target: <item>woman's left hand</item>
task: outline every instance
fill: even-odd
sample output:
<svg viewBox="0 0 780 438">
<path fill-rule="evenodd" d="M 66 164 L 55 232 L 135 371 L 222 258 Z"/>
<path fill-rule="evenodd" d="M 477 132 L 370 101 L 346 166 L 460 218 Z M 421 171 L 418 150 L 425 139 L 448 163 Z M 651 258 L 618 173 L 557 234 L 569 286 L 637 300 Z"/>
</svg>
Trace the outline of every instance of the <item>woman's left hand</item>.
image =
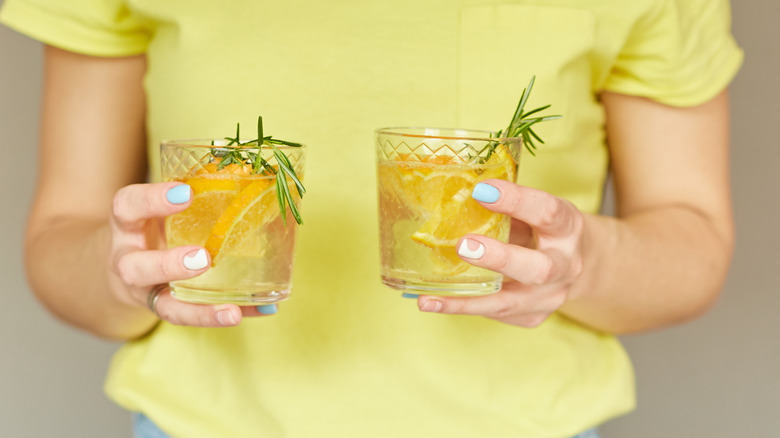
<svg viewBox="0 0 780 438">
<path fill-rule="evenodd" d="M 568 300 L 573 283 L 581 276 L 583 265 L 582 247 L 584 216 L 576 207 L 569 202 L 542 191 L 525 187 L 506 181 L 490 179 L 478 184 L 472 196 L 484 207 L 494 212 L 506 214 L 512 218 L 510 243 L 504 243 L 482 235 L 470 234 L 462 237 L 457 246 L 459 256 L 468 263 L 503 274 L 505 278 L 501 292 L 485 296 L 469 297 L 421 296 L 418 300 L 419 310 L 438 313 L 480 315 L 513 325 L 525 327 L 536 327 Z"/>
</svg>

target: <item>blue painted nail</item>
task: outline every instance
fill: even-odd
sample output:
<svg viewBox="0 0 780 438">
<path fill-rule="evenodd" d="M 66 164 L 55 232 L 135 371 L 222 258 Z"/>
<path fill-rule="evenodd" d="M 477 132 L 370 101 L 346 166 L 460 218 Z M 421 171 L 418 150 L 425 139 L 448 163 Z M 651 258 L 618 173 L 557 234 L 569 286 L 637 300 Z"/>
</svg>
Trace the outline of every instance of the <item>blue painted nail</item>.
<svg viewBox="0 0 780 438">
<path fill-rule="evenodd" d="M 411 293 L 404 293 L 403 292 L 402 297 L 405 298 L 415 299 L 419 297 L 419 295 Z"/>
<path fill-rule="evenodd" d="M 256 307 L 259 313 L 266 315 L 272 315 L 277 313 L 278 309 L 276 304 L 270 304 L 268 305 L 260 305 Z"/>
<path fill-rule="evenodd" d="M 171 188 L 166 192 L 166 197 L 169 202 L 173 204 L 180 204 L 188 202 L 190 199 L 190 195 L 191 191 L 190 186 L 185 184 L 181 184 Z"/>
<path fill-rule="evenodd" d="M 493 203 L 499 200 L 500 194 L 499 190 L 495 187 L 491 185 L 484 183 L 478 183 L 474 188 L 472 194 L 472 198 L 480 202 Z"/>
</svg>

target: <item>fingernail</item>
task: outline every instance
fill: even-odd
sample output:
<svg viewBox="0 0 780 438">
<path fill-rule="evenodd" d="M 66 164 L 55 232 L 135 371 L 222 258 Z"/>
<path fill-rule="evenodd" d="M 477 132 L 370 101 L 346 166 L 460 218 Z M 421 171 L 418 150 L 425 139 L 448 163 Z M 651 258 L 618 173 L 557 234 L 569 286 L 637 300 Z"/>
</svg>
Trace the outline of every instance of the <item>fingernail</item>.
<svg viewBox="0 0 780 438">
<path fill-rule="evenodd" d="M 230 309 L 225 309 L 217 312 L 216 314 L 216 318 L 219 323 L 224 326 L 234 326 L 238 323 Z"/>
<path fill-rule="evenodd" d="M 485 253 L 485 247 L 479 242 L 475 240 L 466 238 L 462 240 L 457 252 L 461 256 L 470 259 L 479 259 L 483 257 Z"/>
<path fill-rule="evenodd" d="M 442 309 L 443 305 L 440 301 L 434 300 L 430 300 L 426 302 L 420 307 L 420 311 L 436 313 L 440 311 Z"/>
<path fill-rule="evenodd" d="M 189 185 L 183 184 L 171 188 L 166 192 L 166 197 L 169 202 L 173 204 L 180 204 L 188 202 L 190 199 L 191 190 Z"/>
<path fill-rule="evenodd" d="M 477 183 L 472 192 L 472 198 L 480 202 L 493 203 L 499 200 L 500 194 L 499 190 L 495 187 L 491 185 L 484 183 Z"/>
<path fill-rule="evenodd" d="M 272 315 L 277 313 L 278 309 L 277 305 L 275 304 L 271 304 L 267 305 L 260 305 L 256 307 L 259 313 L 266 315 Z"/>
<path fill-rule="evenodd" d="M 197 270 L 202 269 L 208 266 L 208 258 L 205 249 L 199 249 L 199 250 L 186 254 L 183 259 L 183 264 L 187 269 L 192 270 Z"/>
<path fill-rule="evenodd" d="M 419 295 L 411 293 L 404 293 L 403 292 L 402 297 L 405 298 L 415 299 L 419 297 Z"/>
</svg>

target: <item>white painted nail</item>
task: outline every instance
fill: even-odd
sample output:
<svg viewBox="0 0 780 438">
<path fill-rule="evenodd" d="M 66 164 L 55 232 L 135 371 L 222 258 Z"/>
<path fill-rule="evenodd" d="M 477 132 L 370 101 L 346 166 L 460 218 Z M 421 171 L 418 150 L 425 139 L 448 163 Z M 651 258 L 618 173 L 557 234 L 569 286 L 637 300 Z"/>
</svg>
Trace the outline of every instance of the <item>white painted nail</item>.
<svg viewBox="0 0 780 438">
<path fill-rule="evenodd" d="M 425 303 L 420 309 L 421 311 L 428 312 L 437 313 L 441 311 L 443 307 L 443 305 L 440 301 L 434 300 L 430 300 Z"/>
<path fill-rule="evenodd" d="M 236 320 L 232 313 L 229 309 L 221 310 L 216 313 L 216 317 L 219 323 L 224 326 L 232 326 L 236 325 Z"/>
<path fill-rule="evenodd" d="M 477 241 L 469 239 L 463 239 L 457 251 L 460 256 L 471 259 L 479 259 L 484 256 L 485 252 L 485 248 L 482 244 Z M 476 248 L 472 250 L 469 246 L 469 242 L 473 242 L 476 246 Z"/>
<path fill-rule="evenodd" d="M 184 256 L 183 263 L 186 268 L 190 270 L 197 270 L 202 269 L 208 266 L 208 258 L 204 249 L 201 249 L 193 254 L 192 253 Z"/>
</svg>

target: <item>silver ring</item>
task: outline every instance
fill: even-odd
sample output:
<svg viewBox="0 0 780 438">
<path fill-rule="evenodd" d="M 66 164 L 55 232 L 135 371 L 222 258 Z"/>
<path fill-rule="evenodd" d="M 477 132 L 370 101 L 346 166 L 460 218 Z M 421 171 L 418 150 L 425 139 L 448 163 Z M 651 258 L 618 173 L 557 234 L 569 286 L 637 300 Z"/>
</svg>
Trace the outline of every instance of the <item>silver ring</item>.
<svg viewBox="0 0 780 438">
<path fill-rule="evenodd" d="M 161 292 L 169 286 L 166 284 L 158 284 L 154 285 L 147 296 L 147 306 L 149 309 L 157 318 L 161 318 L 156 309 L 158 299 Z"/>
</svg>

